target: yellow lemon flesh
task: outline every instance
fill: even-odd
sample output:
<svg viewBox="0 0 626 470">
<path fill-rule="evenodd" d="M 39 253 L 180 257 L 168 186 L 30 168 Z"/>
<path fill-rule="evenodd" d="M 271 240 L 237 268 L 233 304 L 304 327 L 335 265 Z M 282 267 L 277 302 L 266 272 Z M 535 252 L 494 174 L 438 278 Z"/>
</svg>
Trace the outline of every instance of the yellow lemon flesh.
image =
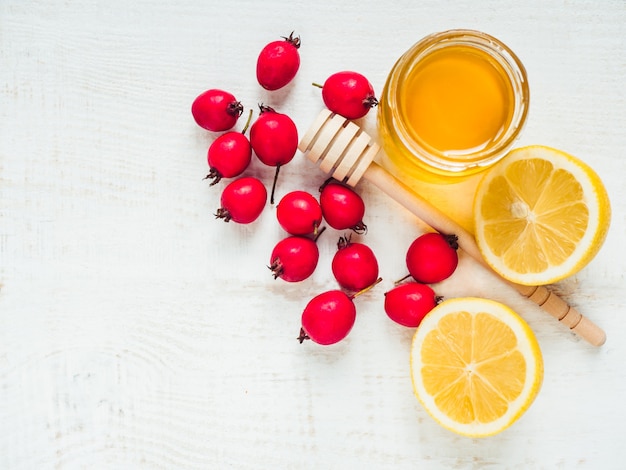
<svg viewBox="0 0 626 470">
<path fill-rule="evenodd" d="M 603 243 L 610 225 L 611 211 L 607 192 L 600 178 L 587 164 L 564 152 L 544 146 L 530 146 L 513 150 L 492 168 L 487 173 L 479 185 L 475 196 L 474 215 L 476 241 L 486 262 L 505 279 L 524 285 L 542 285 L 556 282 L 578 272 L 596 255 Z"/>
<path fill-rule="evenodd" d="M 529 407 L 539 391 L 543 378 L 543 361 L 539 346 L 532 331 L 523 319 L 508 307 L 498 302 L 477 298 L 458 298 L 445 301 L 437 306 L 423 319 L 414 336 L 411 349 L 411 372 L 415 394 L 429 414 L 442 426 L 459 434 L 472 437 L 485 437 L 501 432 L 518 419 Z"/>
</svg>

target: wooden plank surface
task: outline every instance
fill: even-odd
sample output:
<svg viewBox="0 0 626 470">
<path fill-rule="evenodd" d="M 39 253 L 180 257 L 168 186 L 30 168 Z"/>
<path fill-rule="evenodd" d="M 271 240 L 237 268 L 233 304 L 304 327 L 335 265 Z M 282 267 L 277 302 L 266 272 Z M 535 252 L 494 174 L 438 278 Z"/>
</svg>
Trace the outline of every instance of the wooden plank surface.
<svg viewBox="0 0 626 470">
<path fill-rule="evenodd" d="M 623 441 L 626 407 L 624 266 L 626 143 L 626 11 L 624 1 L 480 1 L 214 2 L 3 0 L 0 7 L 0 469 L 443 468 L 622 468 L 626 453 Z M 335 286 L 329 266 L 338 232 L 330 230 L 320 242 L 320 265 L 311 279 L 293 286 L 272 279 L 266 266 L 273 245 L 284 236 L 269 205 L 258 221 L 245 227 L 214 220 L 222 184 L 211 188 L 206 181 L 206 149 L 215 136 L 198 128 L 189 115 L 192 99 L 212 87 L 229 89 L 249 108 L 263 101 L 292 116 L 302 134 L 321 108 L 320 90 L 309 85 L 338 70 L 351 69 L 365 73 L 379 92 L 392 64 L 409 46 L 428 33 L 459 27 L 479 29 L 499 37 L 516 51 L 530 72 L 531 113 L 519 144 L 539 143 L 561 148 L 586 160 L 603 177 L 613 204 L 613 224 L 603 250 L 583 271 L 553 288 L 608 332 L 608 341 L 601 349 L 589 346 L 464 257 L 458 272 L 439 288 L 443 296 L 484 295 L 514 305 L 535 331 L 546 361 L 543 389 L 526 415 L 510 429 L 490 439 L 474 440 L 456 436 L 434 424 L 412 394 L 407 355 L 413 331 L 395 325 L 383 314 L 383 292 L 405 274 L 404 251 L 424 227 L 407 212 L 367 183 L 357 187 L 367 203 L 367 241 L 379 258 L 384 283 L 357 300 L 358 322 L 345 343 L 326 348 L 296 342 L 300 313 L 310 297 Z M 263 91 L 255 80 L 255 58 L 263 45 L 293 30 L 302 37 L 302 66 L 293 84 L 275 93 Z M 295 188 L 315 192 L 325 176 L 300 154 L 280 172 L 279 195 Z M 247 173 L 270 181 L 274 170 L 254 161 Z M 375 131 L 375 113 L 369 114 L 364 126 Z"/>
</svg>

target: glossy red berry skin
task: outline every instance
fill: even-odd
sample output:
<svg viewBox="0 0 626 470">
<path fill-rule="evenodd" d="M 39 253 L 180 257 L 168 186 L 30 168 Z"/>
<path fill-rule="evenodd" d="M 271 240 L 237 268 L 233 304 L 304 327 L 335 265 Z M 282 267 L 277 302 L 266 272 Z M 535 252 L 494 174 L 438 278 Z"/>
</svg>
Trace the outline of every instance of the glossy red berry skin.
<svg viewBox="0 0 626 470">
<path fill-rule="evenodd" d="M 273 108 L 266 106 L 261 106 L 261 110 L 260 114 L 250 128 L 250 142 L 253 150 L 261 162 L 269 166 L 277 166 L 287 164 L 292 160 L 296 153 L 298 145 L 298 133 L 296 125 L 288 115 L 276 112 Z"/>
<path fill-rule="evenodd" d="M 266 45 L 261 51 L 257 59 L 256 74 L 258 82 L 263 88 L 271 91 L 280 89 L 288 84 L 295 77 L 300 65 L 300 56 L 298 50 L 301 44 L 299 36 L 294 38 L 292 33 L 289 37 L 285 37 L 281 40 L 274 41 Z"/>
<path fill-rule="evenodd" d="M 254 152 L 262 163 L 276 168 L 270 199 L 270 203 L 274 205 L 274 196 L 279 173 L 281 166 L 290 162 L 294 157 L 296 153 L 298 145 L 298 136 L 297 127 L 290 117 L 285 114 L 276 112 L 273 108 L 262 105 L 260 115 L 250 128 L 250 142 Z"/>
<path fill-rule="evenodd" d="M 316 242 L 306 237 L 294 236 L 290 236 L 278 242 L 271 254 L 269 267 L 273 274 L 275 279 L 280 278 L 287 282 L 299 282 L 304 280 L 311 276 L 315 270 L 319 259 L 319 251 Z"/>
<path fill-rule="evenodd" d="M 458 260 L 456 236 L 452 235 L 443 235 L 439 233 L 433 232 L 424 234 L 419 237 L 412 242 L 407 251 L 406 258 L 406 263 L 410 274 L 416 281 L 428 284 L 441 282 L 453 274 L 458 264 Z"/>
<path fill-rule="evenodd" d="M 363 219 L 365 212 L 365 205 L 363 200 L 359 194 L 349 187 L 338 183 L 331 182 L 324 185 L 321 191 L 320 198 L 320 203 L 323 216 L 328 225 L 337 230 L 345 230 L 350 229 L 358 233 L 365 233 L 368 227 L 363 223 Z"/>
<path fill-rule="evenodd" d="M 366 77 L 359 73 L 350 71 L 342 71 L 329 76 L 322 86 L 322 98 L 326 106 L 329 110 L 350 120 L 358 119 L 365 116 L 369 111 L 371 107 L 376 106 L 378 102 L 375 96 L 373 87 Z"/>
<path fill-rule="evenodd" d="M 199 126 L 210 131 L 219 132 L 231 129 L 235 125 L 243 110 L 243 107 L 240 102 L 236 100 L 235 96 L 228 92 L 218 89 L 211 89 L 204 92 L 197 97 L 192 104 L 191 110 L 193 118 Z"/>
<path fill-rule="evenodd" d="M 360 243 L 347 241 L 343 236 L 338 243 L 338 250 L 334 255 L 332 260 L 331 267 L 333 274 L 338 283 L 341 287 L 350 291 L 357 292 L 374 284 L 378 278 L 379 268 L 377 260 L 373 252 L 367 245 Z"/>
<path fill-rule="evenodd" d="M 356 316 L 356 308 L 351 298 L 342 291 L 338 290 L 331 290 L 318 295 L 311 299 L 305 308 L 302 315 L 302 331 L 299 340 L 309 339 L 321 345 L 327 345 L 334 344 L 344 339 L 349 333 L 355 324 Z"/>
<path fill-rule="evenodd" d="M 221 196 L 221 206 L 215 214 L 216 218 L 220 218 L 227 222 L 231 221 L 241 224 L 248 224 L 256 220 L 261 214 L 267 200 L 267 192 L 265 187 L 259 179 L 252 177 L 243 177 L 230 182 L 224 189 Z"/>
<path fill-rule="evenodd" d="M 210 171 L 206 178 L 212 179 L 211 185 L 218 183 L 223 178 L 232 178 L 240 175 L 247 168 L 251 161 L 252 149 L 248 139 L 243 133 L 232 131 L 221 135 L 210 145 L 207 156 L 207 159 Z"/>
<path fill-rule="evenodd" d="M 293 235 L 307 235 L 316 233 L 322 221 L 322 210 L 318 201 L 308 192 L 298 190 L 287 193 L 280 201 L 277 206 L 276 213 L 278 221 L 282 228 L 287 232 Z"/>
<path fill-rule="evenodd" d="M 386 293 L 385 292 L 384 309 L 390 319 L 401 325 L 408 327 L 417 327 L 425 316 L 437 305 L 438 299 L 434 291 L 427 285 L 415 282 L 407 282 L 396 287 Z"/>
</svg>

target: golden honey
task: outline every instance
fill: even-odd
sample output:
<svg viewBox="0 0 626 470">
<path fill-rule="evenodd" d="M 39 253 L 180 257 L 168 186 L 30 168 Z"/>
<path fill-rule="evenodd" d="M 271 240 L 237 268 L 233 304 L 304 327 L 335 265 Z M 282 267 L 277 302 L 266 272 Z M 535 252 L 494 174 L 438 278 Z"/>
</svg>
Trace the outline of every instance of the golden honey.
<svg viewBox="0 0 626 470">
<path fill-rule="evenodd" d="M 529 92 L 525 69 L 515 54 L 501 42 L 486 34 L 469 30 L 453 30 L 431 35 L 418 42 L 397 61 L 390 73 L 380 98 L 378 117 L 379 134 L 385 153 L 382 163 L 386 168 L 469 230 L 473 230 L 471 223 L 471 204 L 479 173 L 504 156 L 520 132 L 528 112 Z"/>
<path fill-rule="evenodd" d="M 407 129 L 413 133 L 414 138 L 422 141 L 424 146 L 461 160 L 472 153 L 489 147 L 508 126 L 512 116 L 513 89 L 506 77 L 505 71 L 486 54 L 471 47 L 460 45 L 436 51 L 415 67 L 411 76 L 407 77 L 403 91 L 401 112 L 407 124 Z"/>
</svg>

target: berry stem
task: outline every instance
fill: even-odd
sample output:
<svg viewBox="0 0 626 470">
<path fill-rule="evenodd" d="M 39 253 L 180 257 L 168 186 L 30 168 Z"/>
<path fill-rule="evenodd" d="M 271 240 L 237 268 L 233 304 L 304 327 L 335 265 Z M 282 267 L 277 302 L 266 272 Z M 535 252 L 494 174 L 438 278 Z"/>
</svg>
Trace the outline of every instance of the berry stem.
<svg viewBox="0 0 626 470">
<path fill-rule="evenodd" d="M 319 88 L 323 88 L 323 85 L 320 84 L 316 82 L 312 82 L 312 86 L 318 87 Z"/>
<path fill-rule="evenodd" d="M 395 284 L 396 286 L 400 284 L 404 281 L 410 278 L 411 276 L 411 274 L 407 274 L 407 275 L 398 280 L 394 282 L 394 286 Z"/>
<path fill-rule="evenodd" d="M 376 285 L 382 281 L 382 278 L 379 277 L 376 281 L 369 286 L 368 286 L 361 290 L 355 293 L 354 293 L 350 296 L 349 297 L 351 300 L 360 295 L 368 291 L 374 287 Z"/>
<path fill-rule="evenodd" d="M 279 163 L 276 167 L 276 169 L 273 181 L 270 199 L 270 204 L 274 205 L 274 198 L 277 181 L 281 165 Z"/>
<path fill-rule="evenodd" d="M 326 226 L 322 226 L 320 229 L 316 228 L 316 232 L 315 230 L 314 235 L 313 241 L 316 242 L 320 235 L 326 230 Z"/>
<path fill-rule="evenodd" d="M 251 119 L 253 115 L 253 111 L 254 110 L 250 109 L 248 118 L 242 131 L 242 134 L 245 134 L 251 122 Z"/>
</svg>

